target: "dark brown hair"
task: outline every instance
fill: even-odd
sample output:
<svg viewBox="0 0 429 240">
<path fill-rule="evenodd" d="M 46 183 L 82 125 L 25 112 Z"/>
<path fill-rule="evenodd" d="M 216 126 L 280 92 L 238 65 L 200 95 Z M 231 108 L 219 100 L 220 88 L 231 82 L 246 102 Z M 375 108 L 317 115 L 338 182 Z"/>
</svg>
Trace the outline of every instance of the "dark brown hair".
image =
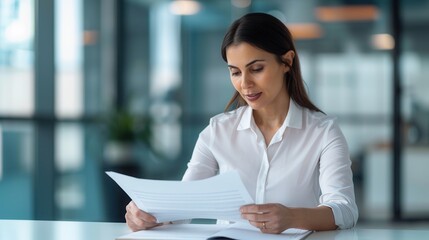
<svg viewBox="0 0 429 240">
<path fill-rule="evenodd" d="M 298 55 L 295 48 L 291 33 L 283 22 L 268 14 L 262 13 L 249 13 L 233 22 L 226 34 L 222 43 L 221 50 L 222 57 L 227 63 L 226 51 L 229 46 L 245 42 L 275 55 L 278 61 L 289 66 L 290 70 L 285 75 L 286 86 L 289 96 L 299 105 L 314 111 L 323 112 L 311 102 L 304 86 L 304 81 L 302 77 Z M 247 104 L 237 91 L 236 91 L 224 110 L 227 111 L 232 107 L 237 108 Z M 282 56 L 290 50 L 294 51 L 295 55 L 292 66 L 281 58 Z"/>
</svg>

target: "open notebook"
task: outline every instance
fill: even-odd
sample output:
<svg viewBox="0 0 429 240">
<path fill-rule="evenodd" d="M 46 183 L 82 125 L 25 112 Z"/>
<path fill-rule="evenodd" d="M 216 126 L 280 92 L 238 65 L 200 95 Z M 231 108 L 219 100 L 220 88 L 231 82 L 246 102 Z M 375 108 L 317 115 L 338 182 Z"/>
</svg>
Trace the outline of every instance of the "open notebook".
<svg viewBox="0 0 429 240">
<path fill-rule="evenodd" d="M 117 238 L 117 240 L 177 240 L 181 239 L 192 240 L 206 240 L 226 239 L 249 240 L 297 240 L 302 239 L 311 234 L 311 231 L 296 229 L 289 229 L 280 234 L 268 234 L 262 233 L 256 228 L 245 222 L 241 222 L 227 225 L 223 224 L 180 224 L 166 225 L 149 230 L 134 232 Z"/>
</svg>

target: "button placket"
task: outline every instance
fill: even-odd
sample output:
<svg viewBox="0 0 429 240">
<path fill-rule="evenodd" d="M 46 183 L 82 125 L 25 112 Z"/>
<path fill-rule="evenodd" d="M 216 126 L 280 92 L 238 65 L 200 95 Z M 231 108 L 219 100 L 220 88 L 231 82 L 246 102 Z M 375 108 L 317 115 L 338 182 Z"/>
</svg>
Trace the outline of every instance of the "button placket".
<svg viewBox="0 0 429 240">
<path fill-rule="evenodd" d="M 258 174 L 257 182 L 256 197 L 255 201 L 258 205 L 264 203 L 265 199 L 265 191 L 268 174 L 269 168 L 269 161 L 268 157 L 267 150 L 265 147 L 265 143 L 263 141 L 262 144 L 259 144 L 260 147 L 262 147 L 264 154 L 263 153 L 263 158 L 261 162 L 261 165 L 260 170 Z"/>
</svg>

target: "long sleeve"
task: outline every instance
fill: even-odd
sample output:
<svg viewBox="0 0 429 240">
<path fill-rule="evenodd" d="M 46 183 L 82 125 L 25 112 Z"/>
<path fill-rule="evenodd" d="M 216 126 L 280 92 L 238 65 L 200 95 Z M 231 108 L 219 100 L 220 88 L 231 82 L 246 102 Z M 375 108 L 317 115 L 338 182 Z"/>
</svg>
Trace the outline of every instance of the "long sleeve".
<svg viewBox="0 0 429 240">
<path fill-rule="evenodd" d="M 324 143 L 320 159 L 320 173 L 319 180 L 322 194 L 320 197 L 320 205 L 330 207 L 334 213 L 335 223 L 340 229 L 346 229 L 355 226 L 358 218 L 358 210 L 355 201 L 355 199 L 351 167 L 351 163 L 347 143 L 341 131 L 335 122 L 330 122 L 325 134 L 323 142 Z"/>
<path fill-rule="evenodd" d="M 216 175 L 218 172 L 218 165 L 216 160 L 210 150 L 210 146 L 212 139 L 212 135 L 210 125 L 201 132 L 195 146 L 191 159 L 188 164 L 188 167 L 182 179 L 183 181 L 187 181 L 203 179 Z"/>
</svg>

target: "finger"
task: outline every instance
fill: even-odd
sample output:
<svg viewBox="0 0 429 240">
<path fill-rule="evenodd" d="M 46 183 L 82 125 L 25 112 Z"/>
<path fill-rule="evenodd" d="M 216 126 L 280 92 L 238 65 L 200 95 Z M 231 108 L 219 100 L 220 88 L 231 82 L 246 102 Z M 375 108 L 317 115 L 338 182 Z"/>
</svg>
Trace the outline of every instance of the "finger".
<svg viewBox="0 0 429 240">
<path fill-rule="evenodd" d="M 131 229 L 133 231 L 137 231 L 143 229 L 143 227 L 142 226 L 138 226 L 133 220 L 131 216 L 130 218 L 130 213 L 126 213 L 125 215 L 126 223 L 130 230 Z"/>
<path fill-rule="evenodd" d="M 146 222 L 155 224 L 158 223 L 156 218 L 152 215 L 139 209 L 135 212 L 135 216 L 140 219 Z"/>
<path fill-rule="evenodd" d="M 163 223 L 149 222 L 147 222 L 141 219 L 136 217 L 129 213 L 128 212 L 125 216 L 127 225 L 128 225 L 130 229 L 134 231 L 151 229 L 152 228 L 163 225 Z"/>
<path fill-rule="evenodd" d="M 139 226 L 135 223 L 133 219 L 134 217 L 131 212 L 132 211 L 133 203 L 131 200 L 129 204 L 127 204 L 126 209 L 125 218 L 127 226 L 133 231 L 137 231 L 141 229 L 141 226 Z"/>
<path fill-rule="evenodd" d="M 261 222 L 249 221 L 249 223 L 255 227 L 260 229 L 260 231 L 265 233 L 272 232 L 273 232 L 273 228 L 272 230 L 269 226 L 269 223 L 267 222 Z"/>
<path fill-rule="evenodd" d="M 143 225 L 139 225 L 134 222 L 130 221 L 131 222 L 127 222 L 127 224 L 132 231 L 148 230 L 153 228 L 156 227 L 163 225 L 162 223 L 152 224 Z"/>
<path fill-rule="evenodd" d="M 282 228 L 278 223 L 272 221 L 260 222 L 249 221 L 250 224 L 260 229 L 261 232 L 266 233 L 277 234 L 282 233 L 285 229 L 286 228 Z"/>
<path fill-rule="evenodd" d="M 126 211 L 125 217 L 127 224 L 131 230 L 135 231 L 145 229 L 149 229 L 158 226 L 163 224 L 161 224 L 157 223 L 157 221 L 155 217 L 139 209 L 134 202 L 131 201 L 126 207 L 127 213 Z"/>
<path fill-rule="evenodd" d="M 270 205 L 272 204 L 252 204 L 250 205 L 245 205 L 240 208 L 241 213 L 264 213 L 269 212 L 272 206 Z"/>
<path fill-rule="evenodd" d="M 277 228 L 269 227 L 271 226 L 267 225 L 266 226 L 265 228 L 261 228 L 260 231 L 264 233 L 277 234 L 279 234 L 283 232 L 283 231 Z"/>
<path fill-rule="evenodd" d="M 266 222 L 270 220 L 270 215 L 266 213 L 245 213 L 241 214 L 241 216 L 242 218 L 250 221 L 259 222 Z"/>
<path fill-rule="evenodd" d="M 131 202 L 127 207 L 127 212 L 129 212 L 134 216 L 146 222 L 151 223 L 157 223 L 157 219 L 152 215 L 139 209 L 134 203 L 135 202 Z"/>
<path fill-rule="evenodd" d="M 261 232 L 266 233 L 280 233 L 274 229 L 273 229 L 270 227 L 268 222 L 259 222 L 249 221 L 249 223 L 259 229 Z"/>
<path fill-rule="evenodd" d="M 279 232 L 273 229 L 271 229 L 267 227 L 265 228 L 261 228 L 260 231 L 264 233 L 277 234 L 282 232 Z"/>
<path fill-rule="evenodd" d="M 127 210 L 129 210 L 133 209 L 138 208 L 134 201 L 130 201 L 128 205 L 126 206 Z"/>
</svg>

